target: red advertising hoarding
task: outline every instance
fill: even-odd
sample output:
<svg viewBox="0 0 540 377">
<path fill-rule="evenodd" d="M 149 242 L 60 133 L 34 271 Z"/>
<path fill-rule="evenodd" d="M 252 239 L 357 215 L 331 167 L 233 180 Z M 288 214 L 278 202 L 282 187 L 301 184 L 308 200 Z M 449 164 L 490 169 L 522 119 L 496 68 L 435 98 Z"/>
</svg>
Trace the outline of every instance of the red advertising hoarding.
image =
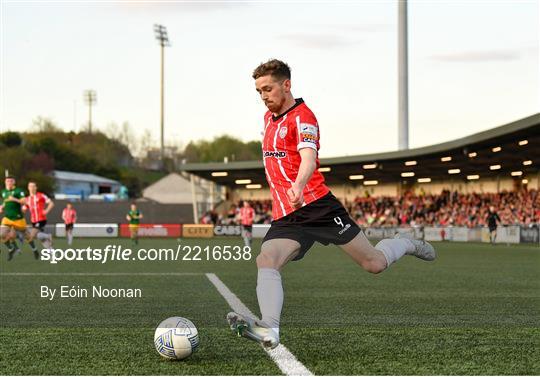
<svg viewBox="0 0 540 377">
<path fill-rule="evenodd" d="M 182 232 L 182 228 L 181 224 L 140 224 L 138 229 L 138 233 L 139 237 L 173 237 L 177 238 L 181 237 Z M 131 237 L 130 229 L 128 224 L 120 224 L 120 237 Z"/>
</svg>

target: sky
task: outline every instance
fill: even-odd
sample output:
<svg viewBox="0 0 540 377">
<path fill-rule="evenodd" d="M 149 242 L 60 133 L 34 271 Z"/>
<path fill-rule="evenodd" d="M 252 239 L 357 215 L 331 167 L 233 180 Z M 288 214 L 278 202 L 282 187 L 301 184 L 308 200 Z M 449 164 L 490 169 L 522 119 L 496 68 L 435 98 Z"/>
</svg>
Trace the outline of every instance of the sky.
<svg viewBox="0 0 540 377">
<path fill-rule="evenodd" d="M 111 123 L 128 122 L 137 137 L 147 129 L 157 144 L 160 135 L 160 49 L 153 33 L 153 25 L 159 23 L 167 27 L 171 45 L 165 52 L 165 145 L 185 146 L 189 141 L 229 134 L 246 141 L 260 139 L 265 108 L 256 92 L 251 74 L 258 64 L 274 57 L 286 61 L 292 68 L 292 91 L 295 97 L 302 97 L 317 117 L 321 131 L 321 158 L 396 150 L 398 120 L 397 1 L 124 1 L 2 1 L 0 20 L 1 86 L 0 97 L 0 131 L 31 129 L 33 119 L 39 116 L 52 119 L 61 129 L 79 131 L 88 120 L 88 110 L 83 101 L 83 90 L 90 89 L 97 91 L 97 103 L 93 110 L 93 125 L 104 132 Z M 409 0 L 409 143 L 412 148 L 448 141 L 508 123 L 540 111 L 539 1 L 514 0 L 510 1 L 417 1 Z"/>
</svg>

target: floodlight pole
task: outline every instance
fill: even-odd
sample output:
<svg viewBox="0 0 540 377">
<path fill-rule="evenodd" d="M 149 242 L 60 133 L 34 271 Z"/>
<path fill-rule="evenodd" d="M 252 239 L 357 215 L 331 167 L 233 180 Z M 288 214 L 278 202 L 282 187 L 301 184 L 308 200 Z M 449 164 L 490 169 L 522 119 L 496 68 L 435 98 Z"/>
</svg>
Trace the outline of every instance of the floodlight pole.
<svg viewBox="0 0 540 377">
<path fill-rule="evenodd" d="M 95 91 L 93 90 L 85 90 L 83 94 L 83 97 L 85 102 L 89 107 L 89 125 L 88 127 L 89 133 L 92 133 L 92 105 L 96 103 L 97 101 L 97 96 Z"/>
<path fill-rule="evenodd" d="M 409 148 L 409 130 L 408 107 L 408 54 L 407 9 L 407 0 L 398 0 L 398 150 L 404 150 Z"/>
<path fill-rule="evenodd" d="M 162 167 L 164 167 L 164 53 L 165 49 L 163 43 L 161 46 L 161 93 L 160 100 L 161 104 L 160 127 L 161 133 L 160 152 L 160 156 L 162 164 Z"/>
<path fill-rule="evenodd" d="M 160 90 L 160 128 L 161 132 L 160 139 L 160 151 L 161 167 L 164 168 L 164 55 L 165 47 L 170 45 L 167 33 L 166 27 L 155 23 L 154 28 L 155 36 L 159 43 L 161 48 L 161 67 Z"/>
</svg>

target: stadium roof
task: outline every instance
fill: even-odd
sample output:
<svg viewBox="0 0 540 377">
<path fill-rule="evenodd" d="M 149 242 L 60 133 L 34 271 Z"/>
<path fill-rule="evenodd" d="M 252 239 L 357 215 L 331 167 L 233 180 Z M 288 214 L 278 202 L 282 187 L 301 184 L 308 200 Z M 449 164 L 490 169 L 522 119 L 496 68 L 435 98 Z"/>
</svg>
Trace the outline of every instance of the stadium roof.
<svg viewBox="0 0 540 377">
<path fill-rule="evenodd" d="M 459 139 L 425 147 L 389 152 L 362 155 L 319 159 L 321 168 L 331 168 L 323 173 L 328 184 L 359 183 L 366 180 L 375 180 L 379 183 L 395 183 L 403 181 L 416 182 L 418 178 L 429 178 L 434 181 L 439 181 L 452 179 L 466 181 L 468 176 L 479 176 L 480 178 L 511 177 L 513 172 L 521 171 L 523 175 L 519 176 L 514 172 L 514 177 L 524 177 L 539 172 L 540 160 L 540 112 L 511 123 Z M 188 163 L 181 166 L 181 170 L 221 184 L 233 187 L 242 187 L 234 182 L 238 180 L 250 179 L 251 183 L 266 186 L 266 182 L 262 160 L 221 163 Z M 356 181 L 350 181 L 350 175 L 362 175 L 363 179 Z M 212 176 L 216 172 L 226 172 L 228 175 Z M 403 173 L 410 173 L 405 178 Z"/>
<path fill-rule="evenodd" d="M 99 184 L 121 185 L 121 183 L 117 181 L 107 178 L 99 176 L 92 174 L 73 172 L 68 171 L 54 170 L 53 175 L 55 179 L 66 181 L 87 182 Z"/>
</svg>

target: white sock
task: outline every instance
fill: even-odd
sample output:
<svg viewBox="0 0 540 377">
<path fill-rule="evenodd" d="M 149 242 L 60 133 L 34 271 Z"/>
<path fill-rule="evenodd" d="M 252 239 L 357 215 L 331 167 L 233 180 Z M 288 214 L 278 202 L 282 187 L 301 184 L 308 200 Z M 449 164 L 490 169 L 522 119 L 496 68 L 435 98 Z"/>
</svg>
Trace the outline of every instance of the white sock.
<svg viewBox="0 0 540 377">
<path fill-rule="evenodd" d="M 414 251 L 415 247 L 413 243 L 409 239 L 401 238 L 396 239 L 384 239 L 377 243 L 375 247 L 376 249 L 381 251 L 385 257 L 387 262 L 387 267 L 401 258 L 406 252 L 410 251 Z"/>
<path fill-rule="evenodd" d="M 261 319 L 279 335 L 279 331 L 280 317 L 283 304 L 283 299 L 284 295 L 283 290 L 280 272 L 277 270 L 269 268 L 261 268 L 258 270 L 257 289 L 256 287 L 258 301 L 262 317 Z"/>
<path fill-rule="evenodd" d="M 71 245 L 72 243 L 73 237 L 72 233 L 68 233 L 68 245 Z"/>
</svg>

